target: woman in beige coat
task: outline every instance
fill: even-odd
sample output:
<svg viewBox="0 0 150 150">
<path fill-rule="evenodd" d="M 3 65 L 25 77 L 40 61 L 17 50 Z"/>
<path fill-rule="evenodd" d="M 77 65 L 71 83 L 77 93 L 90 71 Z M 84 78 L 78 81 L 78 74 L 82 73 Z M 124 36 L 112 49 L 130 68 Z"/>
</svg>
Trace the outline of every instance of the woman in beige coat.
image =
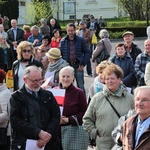
<svg viewBox="0 0 150 150">
<path fill-rule="evenodd" d="M 92 58 L 92 62 L 94 62 L 94 76 L 96 76 L 96 67 L 98 64 L 96 60 L 96 59 L 99 55 L 102 50 L 105 49 L 107 50 L 109 54 L 111 54 L 112 46 L 112 44 L 109 38 L 109 34 L 107 30 L 106 29 L 102 29 L 99 34 L 100 40 L 97 45 L 94 51 L 93 50 Z"/>
<path fill-rule="evenodd" d="M 0 145 L 0 150 L 10 150 L 10 137 L 11 133 L 10 135 L 11 132 L 9 120 L 7 108 L 8 104 L 11 94 L 10 90 L 7 89 L 9 88 L 7 88 L 5 83 L 3 82 L 5 82 L 6 74 L 4 71 L 5 70 L 0 69 L 0 127 L 6 127 L 8 124 L 7 135 L 7 141 L 5 145 Z"/>
</svg>

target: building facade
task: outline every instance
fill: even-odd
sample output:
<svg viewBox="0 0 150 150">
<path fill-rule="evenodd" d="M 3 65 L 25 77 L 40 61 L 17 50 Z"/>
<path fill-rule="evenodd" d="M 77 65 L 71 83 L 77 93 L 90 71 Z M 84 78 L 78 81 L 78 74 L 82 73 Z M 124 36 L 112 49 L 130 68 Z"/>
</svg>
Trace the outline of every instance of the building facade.
<svg viewBox="0 0 150 150">
<path fill-rule="evenodd" d="M 110 18 L 119 17 L 120 15 L 119 8 L 118 10 L 118 5 L 113 2 L 113 0 L 72 0 L 50 0 L 50 4 L 53 5 L 53 17 L 54 17 L 58 20 L 69 20 L 80 19 L 84 16 L 87 17 L 90 15 L 96 16 L 94 17 L 97 18 L 101 15 L 104 18 Z M 32 11 L 33 9 L 33 5 L 31 1 L 32 0 L 19 0 L 19 14 L 18 23 L 21 24 L 30 24 L 34 18 L 34 15 Z"/>
</svg>

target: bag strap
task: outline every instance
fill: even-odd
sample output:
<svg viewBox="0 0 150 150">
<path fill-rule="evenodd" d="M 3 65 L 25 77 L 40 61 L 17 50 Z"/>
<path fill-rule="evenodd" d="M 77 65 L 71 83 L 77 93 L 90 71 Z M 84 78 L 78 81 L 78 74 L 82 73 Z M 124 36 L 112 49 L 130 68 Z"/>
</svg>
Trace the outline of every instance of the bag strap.
<svg viewBox="0 0 150 150">
<path fill-rule="evenodd" d="M 73 117 L 76 122 L 78 127 L 79 125 L 79 123 L 76 116 L 74 115 L 72 115 L 72 119 Z"/>
<path fill-rule="evenodd" d="M 109 100 L 104 94 L 105 99 L 107 100 L 114 111 L 118 117 L 119 119 L 121 117 L 117 110 L 116 109 Z"/>
</svg>

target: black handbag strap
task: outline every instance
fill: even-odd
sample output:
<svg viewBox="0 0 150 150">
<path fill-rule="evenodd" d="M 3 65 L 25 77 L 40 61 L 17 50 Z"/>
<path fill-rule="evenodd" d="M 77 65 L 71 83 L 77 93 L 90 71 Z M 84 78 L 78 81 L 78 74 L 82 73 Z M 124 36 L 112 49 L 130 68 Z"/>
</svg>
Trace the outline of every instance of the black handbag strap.
<svg viewBox="0 0 150 150">
<path fill-rule="evenodd" d="M 104 94 L 105 99 L 107 100 L 114 111 L 118 117 L 119 119 L 121 117 L 117 110 L 116 109 L 109 100 Z"/>
</svg>

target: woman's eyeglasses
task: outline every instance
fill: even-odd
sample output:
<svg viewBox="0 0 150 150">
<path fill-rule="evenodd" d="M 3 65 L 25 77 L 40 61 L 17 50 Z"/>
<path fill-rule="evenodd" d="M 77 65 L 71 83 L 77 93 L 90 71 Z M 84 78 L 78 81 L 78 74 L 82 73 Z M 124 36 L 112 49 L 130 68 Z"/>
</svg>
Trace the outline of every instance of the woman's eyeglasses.
<svg viewBox="0 0 150 150">
<path fill-rule="evenodd" d="M 30 53 L 32 51 L 30 50 L 22 50 L 23 53 L 27 53 L 26 52 Z"/>
</svg>

